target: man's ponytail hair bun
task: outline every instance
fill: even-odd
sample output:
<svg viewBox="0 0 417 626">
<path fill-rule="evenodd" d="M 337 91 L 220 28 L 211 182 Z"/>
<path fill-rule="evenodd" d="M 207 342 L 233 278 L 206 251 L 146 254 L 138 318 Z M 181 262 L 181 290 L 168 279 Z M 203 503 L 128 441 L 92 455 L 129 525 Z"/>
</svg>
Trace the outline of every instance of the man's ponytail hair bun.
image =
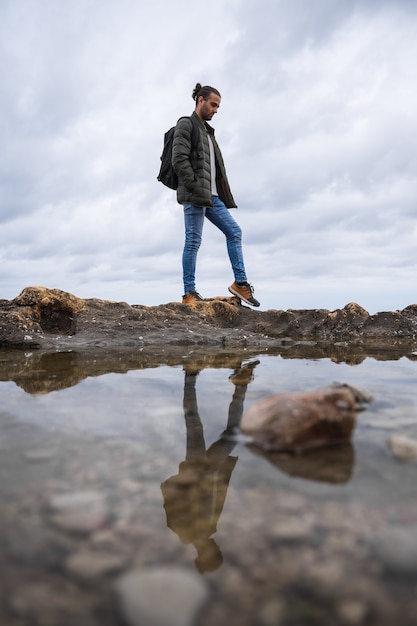
<svg viewBox="0 0 417 626">
<path fill-rule="evenodd" d="M 199 97 L 201 96 L 206 100 L 207 100 L 211 93 L 216 93 L 220 98 L 221 96 L 218 90 L 210 86 L 206 85 L 207 86 L 202 86 L 201 83 L 196 83 L 196 85 L 192 93 L 192 97 L 195 102 L 197 103 Z"/>
</svg>

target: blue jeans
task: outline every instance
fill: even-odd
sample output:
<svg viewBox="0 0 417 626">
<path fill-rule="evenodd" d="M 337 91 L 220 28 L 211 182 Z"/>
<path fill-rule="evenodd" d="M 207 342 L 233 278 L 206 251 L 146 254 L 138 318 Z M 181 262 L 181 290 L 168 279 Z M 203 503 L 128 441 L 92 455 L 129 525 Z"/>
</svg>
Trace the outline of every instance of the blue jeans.
<svg viewBox="0 0 417 626">
<path fill-rule="evenodd" d="M 206 218 L 224 233 L 226 239 L 227 249 L 235 280 L 239 282 L 247 282 L 241 243 L 242 233 L 240 228 L 224 204 L 217 196 L 212 196 L 213 207 L 198 207 L 191 204 L 184 204 L 185 242 L 182 259 L 184 288 L 184 294 L 196 291 L 195 282 L 195 275 L 197 255 L 201 243 L 204 220 Z"/>
</svg>

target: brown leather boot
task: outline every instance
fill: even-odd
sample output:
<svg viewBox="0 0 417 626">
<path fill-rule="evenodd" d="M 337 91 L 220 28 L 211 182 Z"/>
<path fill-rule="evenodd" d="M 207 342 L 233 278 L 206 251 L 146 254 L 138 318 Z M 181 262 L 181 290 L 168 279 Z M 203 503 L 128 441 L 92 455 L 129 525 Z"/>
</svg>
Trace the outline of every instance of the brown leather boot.
<svg viewBox="0 0 417 626">
<path fill-rule="evenodd" d="M 253 296 L 254 288 L 247 282 L 240 283 L 234 282 L 228 289 L 232 294 L 238 297 L 243 301 L 248 304 L 255 307 L 259 307 L 260 303 Z"/>
<path fill-rule="evenodd" d="M 182 304 L 190 304 L 204 300 L 198 292 L 191 292 L 184 295 L 183 294 L 182 300 Z"/>
</svg>

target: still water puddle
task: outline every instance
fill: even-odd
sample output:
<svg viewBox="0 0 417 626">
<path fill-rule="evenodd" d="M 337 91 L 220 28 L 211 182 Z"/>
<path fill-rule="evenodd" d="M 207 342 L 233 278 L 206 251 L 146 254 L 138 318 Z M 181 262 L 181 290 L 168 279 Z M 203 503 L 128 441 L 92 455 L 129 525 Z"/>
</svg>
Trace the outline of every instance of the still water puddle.
<svg viewBox="0 0 417 626">
<path fill-rule="evenodd" d="M 263 354 L 220 354 L 198 358 L 190 354 L 152 360 L 133 353 L 83 355 L 72 353 L 41 355 L 0 352 L 0 496 L 2 604 L 0 622 L 12 626 L 26 624 L 114 624 L 135 623 L 114 591 L 115 584 L 126 571 L 173 567 L 192 572 L 203 581 L 207 594 L 194 622 L 202 626 L 220 623 L 267 626 L 275 624 L 355 624 L 416 623 L 417 547 L 416 461 L 401 462 L 393 458 L 385 441 L 393 433 L 417 439 L 416 361 L 405 356 L 391 361 L 366 356 L 358 359 L 302 358 Z M 280 392 L 312 390 L 338 380 L 371 392 L 374 402 L 358 415 L 352 442 L 302 455 L 263 454 L 233 436 L 243 411 L 263 397 Z M 105 503 L 99 513 L 89 502 L 70 519 L 53 507 L 58 497 L 82 492 Z"/>
</svg>

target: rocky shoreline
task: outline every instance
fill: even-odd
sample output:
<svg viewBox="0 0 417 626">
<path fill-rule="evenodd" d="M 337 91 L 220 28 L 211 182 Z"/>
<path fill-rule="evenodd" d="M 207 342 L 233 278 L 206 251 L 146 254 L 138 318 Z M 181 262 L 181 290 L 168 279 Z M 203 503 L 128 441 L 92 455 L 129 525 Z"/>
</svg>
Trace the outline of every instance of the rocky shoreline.
<svg viewBox="0 0 417 626">
<path fill-rule="evenodd" d="M 358 346 L 366 344 L 389 350 L 403 345 L 405 354 L 412 353 L 417 343 L 417 304 L 411 304 L 401 311 L 381 312 L 371 315 L 357 303 L 350 303 L 341 309 L 331 311 L 324 309 L 298 310 L 293 309 L 258 311 L 245 306 L 235 297 L 215 297 L 190 305 L 173 302 L 156 306 L 131 305 L 127 303 L 95 299 L 82 299 L 64 291 L 42 287 L 27 287 L 13 300 L 0 300 L 0 347 L 16 349 L 69 349 L 80 350 L 94 348 L 145 348 L 154 346 L 177 347 L 249 349 L 270 349 L 307 341 L 317 345 L 325 343 L 327 347 L 345 343 Z"/>
<path fill-rule="evenodd" d="M 415 419 L 405 401 L 397 408 L 382 402 L 374 415 L 362 416 L 360 436 L 351 442 L 296 454 L 240 443 L 226 465 L 232 469 L 239 457 L 238 471 L 214 483 L 209 464 L 187 465 L 175 435 L 157 432 L 157 446 L 151 444 L 159 406 L 149 403 L 139 387 L 131 397 L 119 379 L 121 402 L 114 405 L 116 432 L 89 431 L 76 426 L 91 415 L 101 419 L 102 404 L 98 400 L 97 387 L 61 413 L 69 395 L 43 402 L 44 395 L 71 387 L 90 377 L 167 365 L 182 365 L 176 381 L 188 380 L 187 394 L 201 369 L 222 367 L 233 371 L 234 386 L 248 384 L 240 363 L 262 353 L 290 359 L 322 359 L 356 364 L 370 356 L 377 360 L 417 359 L 417 304 L 400 311 L 370 314 L 355 303 L 335 311 L 319 310 L 257 311 L 241 305 L 235 298 L 214 298 L 188 307 L 176 302 L 153 307 L 93 299 L 85 300 L 59 290 L 28 286 L 16 299 L 0 301 L 1 380 L 11 381 L 33 397 L 24 406 L 22 419 L 13 398 L 0 411 L 1 438 L 0 523 L 3 538 L 0 556 L 3 588 L 0 594 L 0 624 L 23 626 L 34 624 L 69 626 L 135 626 L 143 623 L 212 626 L 223 622 L 233 626 L 273 626 L 277 624 L 368 626 L 413 625 L 416 619 L 417 507 L 413 494 L 417 445 L 413 436 Z M 186 532 L 206 528 L 203 503 L 212 484 L 227 500 L 215 537 L 208 545 L 218 545 L 222 559 L 203 574 L 197 567 L 194 545 L 182 539 Z M 183 493 L 188 489 L 197 502 L 186 525 L 172 525 L 173 513 L 182 514 Z M 317 400 L 317 392 L 285 396 L 285 408 L 295 418 L 306 400 Z M 167 413 L 166 424 L 183 415 L 182 396 L 169 396 L 175 410 Z M 39 419 L 39 406 L 57 413 L 57 421 L 48 428 Z M 130 420 L 118 424 L 133 398 Z M 210 447 L 217 451 L 222 438 Z M 209 412 L 207 422 L 217 417 Z M 396 427 L 406 424 L 404 433 Z"/>
</svg>

